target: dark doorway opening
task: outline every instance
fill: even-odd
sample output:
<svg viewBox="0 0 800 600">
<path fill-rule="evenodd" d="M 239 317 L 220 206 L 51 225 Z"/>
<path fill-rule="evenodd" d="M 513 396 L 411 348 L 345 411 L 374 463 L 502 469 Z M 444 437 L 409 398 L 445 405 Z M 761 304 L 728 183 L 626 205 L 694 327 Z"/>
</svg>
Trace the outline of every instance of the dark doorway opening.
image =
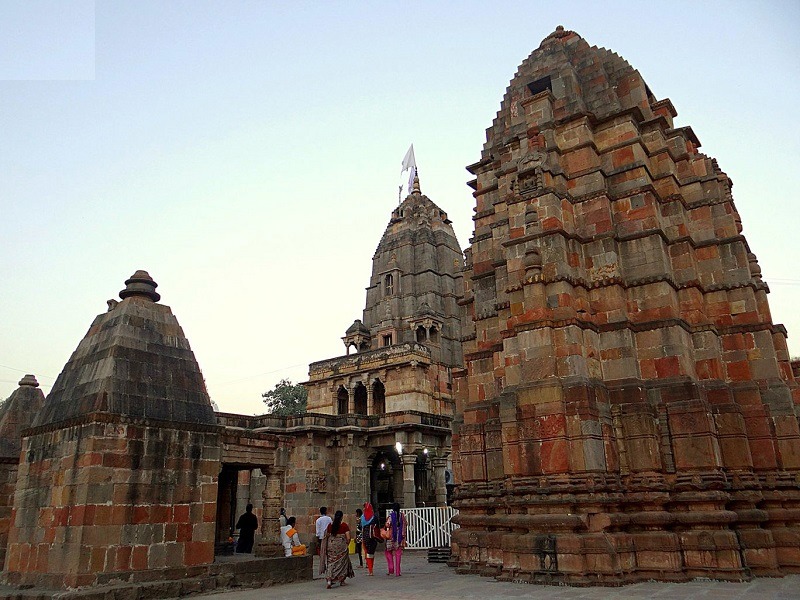
<svg viewBox="0 0 800 600">
<path fill-rule="evenodd" d="M 349 395 L 347 391 L 344 387 L 340 387 L 337 393 L 337 406 L 338 414 L 343 415 L 348 413 L 348 409 Z"/>
<path fill-rule="evenodd" d="M 375 457 L 372 463 L 371 474 L 371 501 L 381 520 L 385 519 L 392 505 L 395 501 L 395 486 L 397 477 L 402 483 L 402 468 L 397 464 L 393 464 L 391 454 L 387 452 L 381 451 Z"/>
<path fill-rule="evenodd" d="M 215 554 L 229 554 L 233 553 L 236 518 L 237 489 L 238 485 L 238 469 L 229 465 L 224 465 L 219 475 L 217 505 L 216 523 Z"/>
<path fill-rule="evenodd" d="M 373 389 L 373 415 L 381 415 L 386 412 L 385 395 L 385 389 L 384 385 L 380 380 L 376 380 L 373 384 L 372 391 Z"/>
<path fill-rule="evenodd" d="M 368 402 L 367 397 L 367 388 L 360 381 L 356 386 L 354 392 L 354 412 L 358 414 L 367 415 L 367 406 Z"/>
</svg>

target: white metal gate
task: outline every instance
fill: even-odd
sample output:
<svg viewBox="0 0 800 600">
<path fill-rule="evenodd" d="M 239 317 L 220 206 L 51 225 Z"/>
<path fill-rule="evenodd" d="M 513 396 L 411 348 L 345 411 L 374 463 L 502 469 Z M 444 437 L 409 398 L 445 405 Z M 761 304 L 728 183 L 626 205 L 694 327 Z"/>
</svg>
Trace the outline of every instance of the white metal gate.
<svg viewBox="0 0 800 600">
<path fill-rule="evenodd" d="M 459 526 L 451 521 L 458 511 L 450 507 L 428 507 L 424 508 L 401 509 L 402 514 L 407 518 L 408 530 L 407 549 L 426 549 L 434 547 L 450 546 L 451 531 Z"/>
</svg>

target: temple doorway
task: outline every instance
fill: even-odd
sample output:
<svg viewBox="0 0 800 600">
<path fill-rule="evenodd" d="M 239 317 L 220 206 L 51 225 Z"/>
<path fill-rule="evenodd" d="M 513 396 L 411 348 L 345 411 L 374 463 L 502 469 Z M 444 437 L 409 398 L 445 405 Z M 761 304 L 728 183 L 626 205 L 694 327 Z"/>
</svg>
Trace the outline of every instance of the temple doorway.
<svg viewBox="0 0 800 600">
<path fill-rule="evenodd" d="M 396 489 L 398 484 L 402 486 L 402 469 L 396 457 L 396 453 L 389 451 L 378 451 L 372 462 L 370 473 L 371 488 L 370 493 L 371 503 L 378 514 L 380 520 L 385 518 L 397 496 Z"/>
<path fill-rule="evenodd" d="M 238 469 L 229 465 L 224 465 L 219 475 L 216 518 L 215 554 L 224 554 L 231 553 L 233 549 L 232 541 L 235 533 L 238 478 Z"/>
</svg>

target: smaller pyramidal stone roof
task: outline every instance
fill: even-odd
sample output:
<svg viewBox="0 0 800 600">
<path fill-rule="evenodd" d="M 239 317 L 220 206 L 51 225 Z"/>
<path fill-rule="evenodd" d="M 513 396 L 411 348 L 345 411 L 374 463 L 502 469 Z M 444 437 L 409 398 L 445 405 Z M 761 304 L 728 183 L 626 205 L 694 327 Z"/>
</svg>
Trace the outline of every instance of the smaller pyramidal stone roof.
<svg viewBox="0 0 800 600">
<path fill-rule="evenodd" d="M 12 393 L 7 400 L 0 405 L 0 458 L 18 458 L 21 447 L 21 432 L 30 427 L 36 414 L 41 408 L 45 400 L 43 392 L 39 388 L 39 384 L 34 375 L 27 374 L 19 382 L 19 388 Z"/>
<path fill-rule="evenodd" d="M 155 290 L 157 285 L 146 271 L 140 270 L 125 282 L 126 286 L 119 294 L 122 301 L 108 300 L 108 312 L 98 315 L 57 379 L 43 409 L 36 418 L 34 426 L 57 423 L 95 412 L 102 412 L 131 417 L 183 423 L 215 424 L 216 420 L 201 371 L 182 329 L 169 307 L 158 303 L 160 296 Z"/>
</svg>

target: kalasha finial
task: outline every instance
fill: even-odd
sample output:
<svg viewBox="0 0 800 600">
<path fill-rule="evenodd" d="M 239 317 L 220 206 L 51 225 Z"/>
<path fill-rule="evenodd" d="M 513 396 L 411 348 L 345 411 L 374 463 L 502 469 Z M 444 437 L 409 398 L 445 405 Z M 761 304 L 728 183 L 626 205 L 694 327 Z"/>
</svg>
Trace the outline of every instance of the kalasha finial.
<svg viewBox="0 0 800 600">
<path fill-rule="evenodd" d="M 552 40 L 563 39 L 574 33 L 574 32 L 570 30 L 566 30 L 562 25 L 558 25 L 555 31 L 546 37 L 543 41 L 543 43 Z"/>
<path fill-rule="evenodd" d="M 19 381 L 18 385 L 21 386 L 39 387 L 39 383 L 33 374 L 27 374 Z"/>
<path fill-rule="evenodd" d="M 419 178 L 418 173 L 416 173 L 414 178 L 412 186 L 412 193 L 415 194 L 421 194 Z"/>
<path fill-rule="evenodd" d="M 142 270 L 137 270 L 129 279 L 125 281 L 126 288 L 119 293 L 120 298 L 124 300 L 129 297 L 136 296 L 146 297 L 155 302 L 160 301 L 160 296 L 155 290 L 158 284 L 154 281 L 146 271 Z"/>
</svg>

